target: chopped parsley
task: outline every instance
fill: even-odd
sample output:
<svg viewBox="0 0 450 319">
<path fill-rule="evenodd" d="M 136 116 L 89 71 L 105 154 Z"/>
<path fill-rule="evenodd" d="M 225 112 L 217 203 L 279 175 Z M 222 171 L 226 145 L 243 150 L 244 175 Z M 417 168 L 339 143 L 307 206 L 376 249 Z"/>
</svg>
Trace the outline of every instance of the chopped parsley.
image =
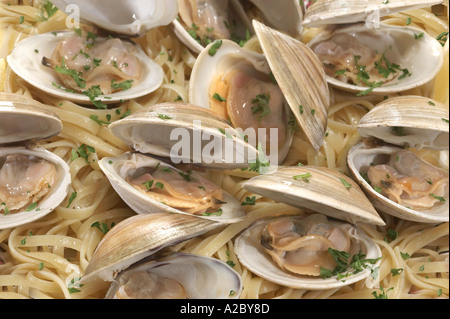
<svg viewBox="0 0 450 319">
<path fill-rule="evenodd" d="M 261 120 L 261 118 L 270 114 L 271 110 L 269 106 L 270 94 L 271 93 L 264 93 L 258 95 L 251 101 L 253 105 L 252 108 L 252 113 L 254 114 L 258 114 L 258 120 Z"/>
<path fill-rule="evenodd" d="M 255 205 L 256 196 L 252 196 L 250 199 L 250 197 L 246 197 L 245 202 L 244 200 L 241 204 L 242 206 L 251 205 Z"/>
<path fill-rule="evenodd" d="M 208 52 L 208 53 L 210 56 L 214 56 L 217 52 L 217 51 L 222 45 L 223 41 L 221 40 L 216 40 L 211 46 Z"/>
</svg>

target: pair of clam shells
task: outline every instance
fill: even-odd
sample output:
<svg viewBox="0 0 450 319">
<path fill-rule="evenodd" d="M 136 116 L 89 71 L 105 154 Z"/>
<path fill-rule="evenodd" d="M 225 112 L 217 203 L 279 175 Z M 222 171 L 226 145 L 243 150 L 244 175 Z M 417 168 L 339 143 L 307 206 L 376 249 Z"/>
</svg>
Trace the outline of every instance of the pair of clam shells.
<svg viewBox="0 0 450 319">
<path fill-rule="evenodd" d="M 0 93 L 0 163 L 3 167 L 3 161 L 9 155 L 18 154 L 43 160 L 53 165 L 56 171 L 55 182 L 50 191 L 33 205 L 18 212 L 0 214 L 0 229 L 11 228 L 34 221 L 43 217 L 55 209 L 65 198 L 68 192 L 71 181 L 71 177 L 68 164 L 58 156 L 42 148 L 32 145 L 40 140 L 59 134 L 62 129 L 62 123 L 58 116 L 47 109 L 44 106 L 33 100 L 18 96 L 14 94 Z"/>
</svg>

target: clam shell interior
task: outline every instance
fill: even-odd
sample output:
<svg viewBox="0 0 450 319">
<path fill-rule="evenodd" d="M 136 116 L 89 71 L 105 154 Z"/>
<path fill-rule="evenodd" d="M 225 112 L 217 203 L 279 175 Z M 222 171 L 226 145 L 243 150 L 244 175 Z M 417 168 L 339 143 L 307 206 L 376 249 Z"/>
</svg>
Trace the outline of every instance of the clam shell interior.
<svg viewBox="0 0 450 319">
<path fill-rule="evenodd" d="M 383 195 L 374 190 L 361 175 L 362 168 L 375 164 L 382 164 L 386 162 L 386 158 L 392 154 L 401 150 L 402 148 L 391 146 L 387 146 L 372 148 L 368 148 L 362 143 L 354 146 L 349 152 L 347 160 L 349 169 L 353 177 L 361 186 L 364 191 L 375 207 L 379 210 L 402 219 L 418 222 L 435 223 L 449 221 L 449 200 L 447 197 L 443 205 L 437 205 L 430 210 L 422 211 L 413 210 L 388 199 Z"/>
<path fill-rule="evenodd" d="M 170 278 L 180 283 L 184 290 L 188 299 L 238 299 L 242 291 L 242 283 L 241 276 L 227 264 L 220 260 L 203 256 L 184 253 L 174 253 L 167 256 L 146 262 L 140 262 L 119 274 L 112 284 L 106 295 L 105 299 L 112 299 L 119 288 L 120 283 L 125 282 L 132 273 L 138 271 L 145 271 L 150 273 L 154 273 L 160 276 Z"/>
<path fill-rule="evenodd" d="M 358 126 L 358 132 L 364 137 L 375 137 L 389 143 L 401 146 L 407 145 L 419 149 L 424 148 L 440 150 L 448 150 L 449 146 L 449 127 L 448 123 L 449 115 L 448 109 L 442 104 L 432 99 L 420 96 L 400 96 L 388 99 L 378 104 L 372 110 L 362 117 Z M 401 128 L 400 134 L 397 130 Z"/>
<path fill-rule="evenodd" d="M 58 43 L 65 38 L 77 36 L 75 32 L 65 31 L 66 32 L 49 33 L 34 35 L 27 38 L 16 44 L 11 54 L 7 57 L 7 61 L 12 70 L 19 76 L 33 86 L 54 96 L 82 104 L 92 104 L 90 98 L 84 94 L 68 92 L 54 85 L 53 82 L 57 85 L 61 82 L 55 72 L 50 68 L 42 65 L 42 57 L 51 57 Z M 104 103 L 109 104 L 140 97 L 150 93 L 157 89 L 162 84 L 163 78 L 163 70 L 158 64 L 148 57 L 144 51 L 137 45 L 135 54 L 136 58 L 140 61 L 141 71 L 139 82 L 127 90 L 115 92 L 111 94 L 98 96 L 95 100 L 100 100 Z M 101 41 L 100 37 L 96 40 Z"/>
<path fill-rule="evenodd" d="M 368 0 L 364 1 L 358 0 L 316 0 L 307 8 L 302 25 L 309 27 L 319 27 L 324 25 L 337 24 L 345 24 L 359 22 L 369 20 L 370 23 L 375 23 L 374 19 L 390 14 L 398 12 L 416 9 L 442 3 L 442 0 L 422 0 L 414 1 L 400 0 L 378 1 Z"/>
<path fill-rule="evenodd" d="M 432 80 L 442 67 L 443 63 L 443 51 L 442 47 L 436 39 L 425 33 L 420 29 L 410 26 L 393 26 L 382 24 L 377 28 L 368 28 L 363 24 L 356 24 L 334 30 L 333 32 L 325 31 L 311 40 L 307 45 L 313 49 L 315 45 L 336 35 L 341 33 L 348 34 L 358 39 L 360 43 L 370 48 L 376 52 L 383 53 L 388 60 L 392 63 L 398 64 L 401 69 L 407 69 L 411 75 L 403 78 L 400 76 L 372 90 L 373 94 L 390 94 L 405 91 L 425 84 Z M 361 92 L 366 91 L 369 87 L 358 84 L 356 85 L 343 82 L 331 76 L 327 76 L 328 82 L 335 87 L 350 92 Z"/>
<path fill-rule="evenodd" d="M 339 280 L 335 276 L 325 279 L 319 277 L 303 276 L 298 275 L 284 271 L 277 266 L 269 255 L 264 250 L 260 242 L 261 235 L 264 228 L 271 219 L 267 219 L 258 221 L 242 232 L 235 240 L 235 251 L 241 263 L 252 272 L 265 279 L 278 284 L 296 289 L 305 289 L 316 290 L 336 288 L 352 284 L 353 283 L 362 280 L 370 275 L 370 267 L 356 274 L 353 274 L 343 280 Z M 363 231 L 355 227 L 355 234 L 360 240 L 363 251 L 366 251 L 366 259 L 375 259 L 381 257 L 381 250 Z M 341 224 L 343 223 L 329 220 L 330 224 Z M 303 219 L 305 217 L 286 217 Z"/>
<path fill-rule="evenodd" d="M 200 218 L 178 214 L 171 214 L 162 212 L 160 213 L 132 216 L 119 223 L 110 230 L 103 238 L 97 247 L 86 269 L 85 274 L 81 279 L 86 282 L 94 278 L 100 278 L 106 281 L 112 281 L 119 271 L 125 269 L 134 263 L 166 247 L 203 234 L 218 227 L 220 224 Z"/>
</svg>

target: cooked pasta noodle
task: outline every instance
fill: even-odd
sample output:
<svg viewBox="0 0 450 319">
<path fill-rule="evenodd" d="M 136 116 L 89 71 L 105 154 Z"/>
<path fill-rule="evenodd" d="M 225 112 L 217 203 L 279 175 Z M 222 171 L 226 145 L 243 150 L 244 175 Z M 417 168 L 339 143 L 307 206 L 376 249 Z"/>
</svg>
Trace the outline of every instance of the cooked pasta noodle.
<svg viewBox="0 0 450 319">
<path fill-rule="evenodd" d="M 59 10 L 49 18 L 43 18 L 42 0 L 0 0 L 0 92 L 8 92 L 34 99 L 41 102 L 59 116 L 65 126 L 58 136 L 39 142 L 40 146 L 56 154 L 69 164 L 72 183 L 66 200 L 51 213 L 40 220 L 10 229 L 0 230 L 0 298 L 103 298 L 109 284 L 101 281 L 89 282 L 80 287 L 80 280 L 98 244 L 106 231 L 121 221 L 135 214 L 112 189 L 108 180 L 99 168 L 98 161 L 105 156 L 118 156 L 130 149 L 110 132 L 107 126 L 93 121 L 92 116 L 104 121 L 112 122 L 148 106 L 162 102 L 189 101 L 188 89 L 190 73 L 196 58 L 174 35 L 168 26 L 152 29 L 137 40 L 148 56 L 155 60 L 164 69 L 164 82 L 158 90 L 141 98 L 121 103 L 116 108 L 104 110 L 89 108 L 48 95 L 26 83 L 11 70 L 5 59 L 15 44 L 31 35 L 65 29 L 66 15 Z M 361 281 L 345 287 L 320 291 L 311 291 L 280 286 L 253 274 L 240 263 L 234 251 L 234 237 L 256 220 L 271 216 L 305 214 L 303 210 L 279 203 L 242 189 L 242 183 L 257 173 L 233 169 L 225 172 L 207 171 L 204 175 L 242 202 L 247 197 L 256 196 L 255 206 L 246 206 L 246 217 L 244 221 L 224 227 L 217 231 L 182 242 L 167 249 L 213 257 L 233 264 L 235 270 L 241 274 L 244 286 L 241 298 L 309 299 L 328 298 L 372 298 L 382 294 L 391 299 L 426 298 L 449 298 L 448 260 L 438 253 L 449 250 L 449 224 L 424 224 L 406 221 L 383 214 L 387 226 L 380 227 L 364 224 L 359 225 L 381 247 L 383 255 L 375 282 Z M 334 168 L 347 174 L 346 155 L 350 148 L 361 140 L 356 128 L 360 118 L 384 98 L 378 96 L 356 97 L 351 94 L 332 90 L 332 104 L 329 112 L 328 125 L 323 145 L 319 151 L 314 150 L 300 130 L 295 133 L 293 144 L 283 165 L 295 165 L 299 163 Z M 413 26 L 420 28 L 434 37 L 448 31 L 447 4 L 437 15 L 428 8 L 393 14 L 382 19 L 384 23 L 402 25 L 410 18 Z M 448 107 L 448 40 L 445 45 L 445 61 L 442 69 L 433 82 L 401 94 L 416 94 L 436 99 Z M 420 150 L 421 154 L 434 164 L 448 167 L 448 155 L 434 151 Z M 301 40 L 307 43 L 319 29 L 306 29 Z M 88 157 L 77 156 L 77 150 L 86 145 L 93 148 Z M 261 51 L 257 39 L 253 38 L 245 44 L 250 50 Z M 398 238 L 390 238 L 387 234 L 390 229 L 398 234 Z"/>
</svg>

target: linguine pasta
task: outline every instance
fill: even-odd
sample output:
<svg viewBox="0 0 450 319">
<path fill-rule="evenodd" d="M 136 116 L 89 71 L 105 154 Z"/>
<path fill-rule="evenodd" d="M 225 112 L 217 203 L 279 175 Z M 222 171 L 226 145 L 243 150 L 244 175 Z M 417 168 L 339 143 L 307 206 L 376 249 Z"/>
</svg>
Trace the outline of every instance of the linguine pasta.
<svg viewBox="0 0 450 319">
<path fill-rule="evenodd" d="M 196 58 L 174 35 L 167 26 L 151 30 L 137 40 L 146 53 L 164 68 L 164 81 L 160 88 L 147 96 L 119 104 L 117 108 L 104 110 L 87 108 L 43 93 L 16 76 L 8 66 L 5 59 L 16 43 L 31 35 L 65 29 L 66 14 L 58 10 L 48 19 L 42 7 L 43 0 L 0 0 L 0 92 L 8 92 L 36 99 L 57 114 L 65 126 L 58 136 L 40 142 L 40 146 L 55 153 L 69 164 L 73 183 L 65 201 L 51 213 L 40 220 L 11 229 L 0 230 L 0 298 L 103 298 L 109 283 L 98 281 L 80 285 L 80 281 L 95 249 L 106 231 L 121 221 L 135 214 L 113 190 L 97 163 L 104 156 L 118 156 L 130 149 L 110 132 L 106 123 L 113 122 L 145 107 L 162 102 L 188 101 L 189 75 Z M 241 298 L 309 299 L 330 298 L 367 298 L 386 297 L 390 299 L 429 298 L 449 298 L 448 262 L 440 252 L 449 250 L 449 224 L 423 224 L 402 220 L 386 215 L 381 216 L 386 220 L 386 227 L 361 224 L 361 228 L 381 247 L 383 256 L 374 281 L 363 281 L 337 289 L 310 291 L 279 286 L 255 275 L 241 265 L 234 252 L 234 237 L 257 219 L 276 215 L 303 214 L 302 210 L 250 193 L 242 188 L 241 184 L 256 173 L 234 170 L 222 172 L 208 171 L 204 175 L 242 202 L 247 197 L 256 196 L 255 206 L 246 206 L 247 215 L 244 221 L 226 226 L 219 230 L 178 244 L 168 249 L 218 258 L 229 263 L 243 278 L 244 288 Z M 357 97 L 353 94 L 332 90 L 332 103 L 329 113 L 327 132 L 322 148 L 317 152 L 307 142 L 302 132 L 296 131 L 290 151 L 283 165 L 295 165 L 299 163 L 333 168 L 347 173 L 346 156 L 350 148 L 361 140 L 356 128 L 359 119 L 384 98 L 375 96 Z M 413 25 L 436 37 L 448 30 L 448 2 L 437 15 L 428 8 L 393 14 L 383 19 L 385 23 L 403 26 L 410 17 Z M 448 40 L 444 46 L 445 54 L 444 66 L 433 82 L 402 94 L 413 94 L 434 98 L 449 107 L 448 60 Z M 448 152 L 441 152 L 421 150 L 421 154 L 431 163 L 448 169 Z M 307 29 L 302 40 L 307 43 L 319 30 Z M 256 51 L 260 50 L 257 39 L 253 38 L 245 46 Z"/>
</svg>

